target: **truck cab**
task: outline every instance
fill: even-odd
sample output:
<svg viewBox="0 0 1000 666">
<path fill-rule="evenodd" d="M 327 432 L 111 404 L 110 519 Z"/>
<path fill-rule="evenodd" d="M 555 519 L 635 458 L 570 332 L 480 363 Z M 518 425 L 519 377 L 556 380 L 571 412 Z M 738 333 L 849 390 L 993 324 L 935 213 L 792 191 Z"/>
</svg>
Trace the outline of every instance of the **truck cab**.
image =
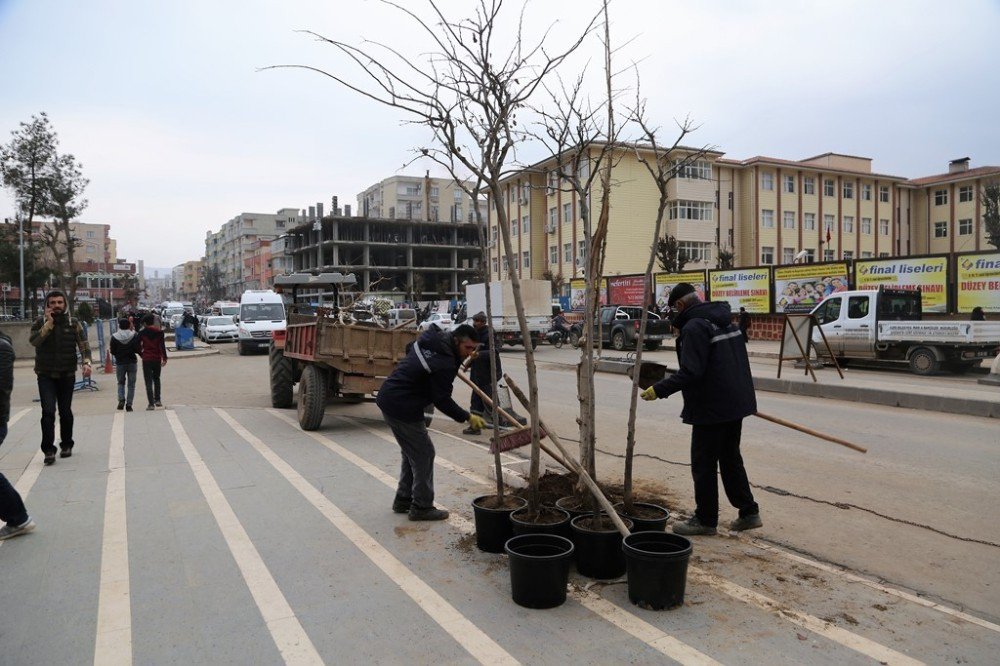
<svg viewBox="0 0 1000 666">
<path fill-rule="evenodd" d="M 286 319 L 284 305 L 281 295 L 271 290 L 248 290 L 241 296 L 238 324 L 238 353 L 243 356 L 254 350 L 267 352 L 276 331 L 285 331 Z"/>
</svg>

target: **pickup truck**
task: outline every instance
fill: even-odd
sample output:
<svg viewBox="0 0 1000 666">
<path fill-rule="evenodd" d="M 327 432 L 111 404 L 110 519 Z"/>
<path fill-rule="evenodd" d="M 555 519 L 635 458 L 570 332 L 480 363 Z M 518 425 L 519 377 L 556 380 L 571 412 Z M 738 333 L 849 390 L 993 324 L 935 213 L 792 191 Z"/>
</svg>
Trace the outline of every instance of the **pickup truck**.
<svg viewBox="0 0 1000 666">
<path fill-rule="evenodd" d="M 594 336 L 596 340 L 598 327 L 600 331 L 602 347 L 608 345 L 620 351 L 630 347 L 635 347 L 640 325 L 642 308 L 638 306 L 617 305 L 601 306 L 594 325 Z M 644 348 L 649 351 L 657 350 L 670 333 L 670 322 L 653 313 L 647 312 L 648 318 Z M 579 346 L 583 333 L 582 323 L 572 325 L 570 332 L 570 341 L 573 346 Z"/>
<path fill-rule="evenodd" d="M 838 360 L 863 359 L 907 363 L 916 375 L 931 375 L 943 368 L 955 373 L 964 373 L 986 358 L 991 358 L 1000 353 L 1000 322 L 948 321 L 941 320 L 921 321 L 921 295 L 919 290 L 914 291 L 881 287 L 878 291 L 847 291 L 831 294 L 811 311 Z M 818 354 L 827 355 L 819 330 L 814 330 L 811 337 Z"/>
</svg>

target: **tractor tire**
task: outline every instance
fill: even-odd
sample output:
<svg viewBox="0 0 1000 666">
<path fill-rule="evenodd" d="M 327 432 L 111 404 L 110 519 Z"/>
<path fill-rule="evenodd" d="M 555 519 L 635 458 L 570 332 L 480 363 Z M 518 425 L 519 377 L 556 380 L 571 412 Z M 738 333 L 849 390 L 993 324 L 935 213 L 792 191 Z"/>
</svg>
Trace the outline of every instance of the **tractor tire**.
<svg viewBox="0 0 1000 666">
<path fill-rule="evenodd" d="M 611 341 L 613 348 L 617 351 L 624 351 L 626 347 L 626 340 L 624 332 L 619 330 L 612 335 Z"/>
<path fill-rule="evenodd" d="M 294 397 L 294 360 L 285 358 L 282 350 L 277 348 L 272 344 L 269 349 L 269 372 L 272 407 L 282 409 L 293 407 Z"/>
<path fill-rule="evenodd" d="M 327 398 L 327 379 L 324 371 L 314 365 L 307 365 L 303 370 L 298 392 L 298 420 L 301 428 L 306 431 L 311 431 L 319 428 L 323 419 Z"/>
<path fill-rule="evenodd" d="M 916 374 L 924 376 L 933 375 L 938 372 L 940 364 L 932 350 L 926 347 L 922 347 L 915 350 L 911 355 L 909 360 L 911 371 Z"/>
</svg>

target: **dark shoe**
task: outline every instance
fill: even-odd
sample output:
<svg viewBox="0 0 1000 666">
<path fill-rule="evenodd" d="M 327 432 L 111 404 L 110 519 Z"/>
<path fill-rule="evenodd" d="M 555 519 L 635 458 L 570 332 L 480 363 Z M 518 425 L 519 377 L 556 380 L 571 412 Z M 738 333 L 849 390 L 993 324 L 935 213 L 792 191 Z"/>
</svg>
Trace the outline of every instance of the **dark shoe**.
<svg viewBox="0 0 1000 666">
<path fill-rule="evenodd" d="M 149 411 L 153 411 L 155 410 L 155 406 L 152 404 L 151 404 L 147 406 L 146 410 Z"/>
<path fill-rule="evenodd" d="M 762 521 L 759 514 L 751 515 L 740 517 L 729 524 L 729 529 L 736 532 L 759 528 L 763 525 Z"/>
<path fill-rule="evenodd" d="M 425 508 L 411 507 L 409 511 L 409 521 L 438 521 L 447 519 L 449 516 L 449 512 L 435 508 Z"/>
<path fill-rule="evenodd" d="M 60 454 L 59 454 L 61 458 L 68 458 L 72 456 L 72 448 L 63 448 L 65 449 L 61 449 Z"/>
<path fill-rule="evenodd" d="M 394 500 L 392 506 L 392 512 L 401 514 L 410 512 L 412 501 L 412 498 L 405 498 L 397 495 Z"/>
<path fill-rule="evenodd" d="M 155 406 L 156 407 L 163 407 L 163 405 L 161 401 L 158 400 L 154 402 Z"/>
<path fill-rule="evenodd" d="M 53 453 L 51 454 L 46 454 L 43 461 L 45 465 L 53 465 L 56 460 L 55 454 Z"/>
<path fill-rule="evenodd" d="M 125 401 L 123 400 L 119 400 L 117 406 L 117 410 L 123 410 L 125 405 Z"/>
<path fill-rule="evenodd" d="M 468 427 L 462 431 L 462 434 L 469 435 L 479 435 L 481 432 L 481 430 L 476 428 Z"/>
<path fill-rule="evenodd" d="M 8 524 L 0 528 L 0 541 L 25 534 L 35 529 L 36 525 L 34 521 L 29 517 L 23 524 L 16 526 Z"/>
<path fill-rule="evenodd" d="M 125 411 L 128 412 L 134 412 L 133 407 L 131 404 L 127 404 L 125 408 Z"/>
<path fill-rule="evenodd" d="M 699 535 L 713 535 L 717 534 L 717 528 L 714 526 L 708 526 L 701 523 L 697 516 L 693 516 L 683 523 L 674 523 L 672 529 L 675 534 L 686 536 Z"/>
</svg>

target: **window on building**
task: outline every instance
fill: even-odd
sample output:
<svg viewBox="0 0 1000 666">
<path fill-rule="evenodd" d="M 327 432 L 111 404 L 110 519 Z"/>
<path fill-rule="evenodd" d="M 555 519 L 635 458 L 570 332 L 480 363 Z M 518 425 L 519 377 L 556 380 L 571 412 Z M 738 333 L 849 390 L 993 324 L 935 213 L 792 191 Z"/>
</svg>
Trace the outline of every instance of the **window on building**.
<svg viewBox="0 0 1000 666">
<path fill-rule="evenodd" d="M 862 200 L 868 201 L 872 201 L 872 186 L 869 184 L 862 184 L 861 189 L 861 196 Z"/>
<path fill-rule="evenodd" d="M 834 180 L 830 179 L 824 179 L 824 196 L 831 197 L 835 197 L 835 185 Z"/>
<path fill-rule="evenodd" d="M 854 199 L 854 183 L 850 181 L 844 181 L 842 185 L 843 199 Z"/>
<path fill-rule="evenodd" d="M 803 183 L 803 190 L 804 194 L 813 195 L 815 194 L 815 179 L 812 177 L 805 177 Z"/>
<path fill-rule="evenodd" d="M 783 228 L 788 229 L 795 229 L 795 211 L 783 211 Z"/>
<path fill-rule="evenodd" d="M 846 233 L 853 233 L 854 229 L 854 216 L 843 216 L 843 231 Z"/>
<path fill-rule="evenodd" d="M 774 228 L 774 210 L 765 209 L 761 211 L 761 228 Z"/>
<path fill-rule="evenodd" d="M 276 220 L 275 223 L 275 227 L 278 228 L 285 228 L 285 221 L 283 220 Z"/>
<path fill-rule="evenodd" d="M 554 227 L 558 222 L 558 209 L 554 207 L 549 209 L 549 221 L 550 225 Z"/>
<path fill-rule="evenodd" d="M 587 253 L 586 240 L 579 240 L 577 246 L 577 256 L 582 259 L 586 259 Z"/>
<path fill-rule="evenodd" d="M 89 239 L 94 239 L 96 236 L 95 232 L 91 230 L 86 231 L 86 237 Z"/>
<path fill-rule="evenodd" d="M 786 193 L 795 193 L 795 181 L 794 176 L 790 175 L 785 175 L 783 178 L 783 191 Z"/>
<path fill-rule="evenodd" d="M 804 259 L 805 263 L 813 263 L 815 260 L 815 249 L 810 248 L 806 250 L 806 255 Z"/>
<path fill-rule="evenodd" d="M 782 264 L 789 264 L 793 263 L 794 259 L 796 253 L 794 248 L 784 247 L 782 254 Z"/>
<path fill-rule="evenodd" d="M 713 218 L 713 204 L 709 202 L 702 202 L 681 200 L 671 203 L 669 213 L 669 219 L 676 219 L 703 220 L 711 221 Z"/>
<path fill-rule="evenodd" d="M 879 253 L 879 258 L 885 258 L 890 256 L 890 253 L 888 252 L 883 251 Z"/>
<path fill-rule="evenodd" d="M 812 231 L 816 229 L 816 213 L 804 213 L 803 220 L 803 225 L 805 230 Z"/>
<path fill-rule="evenodd" d="M 868 258 L 872 258 L 873 256 L 872 252 L 868 251 L 862 251 L 861 254 L 861 258 L 863 259 Z"/>
<path fill-rule="evenodd" d="M 728 194 L 728 209 L 731 210 L 733 209 L 734 198 L 734 194 L 731 190 Z"/>
<path fill-rule="evenodd" d="M 684 254 L 689 262 L 711 262 L 711 243 L 704 242 L 684 241 L 678 242 L 678 251 Z"/>
<path fill-rule="evenodd" d="M 880 202 L 884 203 L 888 203 L 890 201 L 889 186 L 880 186 L 879 191 L 879 198 Z"/>
<path fill-rule="evenodd" d="M 559 261 L 559 250 L 558 246 L 550 246 L 549 251 L 550 251 L 549 260 L 550 265 L 558 265 Z"/>
<path fill-rule="evenodd" d="M 944 221 L 934 222 L 934 238 L 947 238 L 948 234 L 948 223 Z"/>
<path fill-rule="evenodd" d="M 963 203 L 968 202 L 972 202 L 974 198 L 973 193 L 973 188 L 970 184 L 970 186 L 961 186 L 959 189 L 959 202 Z"/>
<path fill-rule="evenodd" d="M 854 255 L 853 251 L 845 250 L 843 253 L 843 259 L 848 260 L 852 260 Z"/>
<path fill-rule="evenodd" d="M 524 251 L 522 254 L 522 262 L 523 268 L 530 269 L 531 267 L 530 255 L 530 251 Z"/>
<path fill-rule="evenodd" d="M 497 273 L 498 269 L 498 262 L 496 258 L 491 259 L 491 269 L 492 273 Z"/>
<path fill-rule="evenodd" d="M 701 179 L 712 179 L 712 167 L 711 162 L 704 160 L 698 160 L 686 163 L 682 160 L 674 160 L 673 163 L 678 178 Z"/>
<path fill-rule="evenodd" d="M 973 222 L 971 218 L 965 219 L 959 219 L 958 230 L 960 235 L 971 235 L 973 232 Z"/>
<path fill-rule="evenodd" d="M 530 235 L 530 215 L 525 215 L 522 219 L 522 233 L 526 235 Z"/>
<path fill-rule="evenodd" d="M 761 190 L 772 191 L 774 190 L 774 175 L 771 173 L 766 171 L 761 173 Z"/>
<path fill-rule="evenodd" d="M 834 215 L 826 214 L 824 217 L 824 233 L 828 232 L 832 234 L 833 230 L 835 221 Z"/>
<path fill-rule="evenodd" d="M 497 235 L 498 233 L 498 229 L 496 225 L 495 225 L 493 226 L 492 226 L 490 234 L 487 240 L 490 241 L 496 241 L 498 237 Z"/>
<path fill-rule="evenodd" d="M 507 256 L 502 256 L 503 272 L 507 272 L 509 268 L 509 264 Z"/>
<path fill-rule="evenodd" d="M 439 195 L 439 187 L 435 186 L 431 186 L 431 192 L 430 192 L 432 197 L 438 197 Z"/>
<path fill-rule="evenodd" d="M 774 248 L 771 246 L 761 246 L 761 255 L 760 260 L 761 264 L 773 264 L 774 256 Z"/>
<path fill-rule="evenodd" d="M 564 203 L 562 209 L 563 207 L 563 223 L 572 223 L 572 203 Z"/>
<path fill-rule="evenodd" d="M 95 254 L 95 248 L 92 246 L 87 246 L 86 251 L 87 254 Z"/>
<path fill-rule="evenodd" d="M 936 190 L 934 193 L 934 203 L 936 206 L 947 205 L 948 203 L 948 191 L 944 189 L 940 190 Z"/>
<path fill-rule="evenodd" d="M 863 217 L 861 221 L 861 233 L 869 235 L 872 233 L 872 218 Z"/>
<path fill-rule="evenodd" d="M 568 242 L 563 244 L 563 261 L 567 262 L 571 262 L 573 260 L 572 251 L 572 242 Z"/>
<path fill-rule="evenodd" d="M 879 220 L 879 233 L 882 235 L 889 235 L 889 219 L 883 218 Z"/>
<path fill-rule="evenodd" d="M 824 249 L 823 254 L 823 261 L 831 261 L 835 259 L 835 255 L 833 249 Z"/>
<path fill-rule="evenodd" d="M 453 190 L 453 197 L 455 201 L 461 201 L 463 195 L 463 191 L 461 189 L 457 188 Z"/>
<path fill-rule="evenodd" d="M 510 232 L 512 237 L 515 237 L 519 235 L 519 224 L 517 219 L 513 219 L 510 224 Z"/>
</svg>

